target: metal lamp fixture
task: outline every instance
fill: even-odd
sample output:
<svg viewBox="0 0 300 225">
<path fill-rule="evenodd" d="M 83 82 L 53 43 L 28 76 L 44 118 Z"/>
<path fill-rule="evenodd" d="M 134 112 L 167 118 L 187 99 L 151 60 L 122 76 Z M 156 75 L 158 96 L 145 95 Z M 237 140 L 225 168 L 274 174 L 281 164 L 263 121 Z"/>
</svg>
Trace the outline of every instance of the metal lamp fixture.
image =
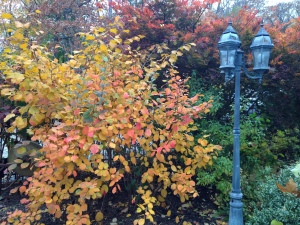
<svg viewBox="0 0 300 225">
<path fill-rule="evenodd" d="M 243 225 L 243 213 L 242 209 L 243 205 L 242 200 L 242 194 L 240 186 L 240 76 L 242 68 L 247 77 L 254 79 L 258 79 L 261 81 L 263 73 L 269 70 L 269 60 L 271 51 L 274 46 L 270 37 L 264 28 L 262 23 L 259 31 L 254 38 L 250 48 L 251 49 L 254 61 L 253 73 L 248 72 L 244 60 L 244 52 L 240 49 L 241 43 L 237 33 L 232 26 L 232 22 L 229 22 L 227 28 L 223 33 L 218 43 L 218 47 L 220 56 L 220 65 L 221 73 L 225 73 L 225 81 L 228 81 L 235 77 L 235 94 L 234 117 L 234 123 L 233 134 L 234 136 L 233 163 L 232 190 L 230 194 L 230 202 L 229 225 Z"/>
<path fill-rule="evenodd" d="M 271 51 L 274 46 L 271 39 L 269 35 L 264 28 L 262 23 L 259 31 L 256 35 L 250 47 L 253 56 L 254 62 L 254 66 L 253 71 L 257 73 L 262 75 L 265 71 L 269 70 L 269 65 L 268 67 L 270 56 Z"/>
</svg>

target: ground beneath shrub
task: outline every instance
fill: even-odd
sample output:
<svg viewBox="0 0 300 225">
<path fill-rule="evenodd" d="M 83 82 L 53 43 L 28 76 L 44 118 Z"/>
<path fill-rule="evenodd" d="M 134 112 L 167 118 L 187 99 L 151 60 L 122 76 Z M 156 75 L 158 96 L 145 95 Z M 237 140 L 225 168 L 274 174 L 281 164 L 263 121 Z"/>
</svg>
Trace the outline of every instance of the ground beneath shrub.
<svg viewBox="0 0 300 225">
<path fill-rule="evenodd" d="M 155 219 L 155 223 L 147 222 L 144 224 L 163 225 L 188 225 L 186 224 L 195 225 L 227 225 L 227 223 L 222 221 L 225 219 L 216 215 L 217 206 L 214 203 L 214 190 L 202 188 L 197 191 L 199 191 L 200 196 L 184 203 L 181 203 L 178 197 L 171 195 L 161 207 L 157 207 L 155 211 L 156 212 Z M 135 219 L 138 219 L 141 215 L 135 212 L 136 210 L 136 206 L 128 203 L 128 195 L 122 193 L 117 195 L 107 195 L 105 204 L 102 210 L 105 216 L 104 220 L 100 223 L 93 222 L 92 224 L 105 225 L 131 225 Z M 24 210 L 26 207 L 19 202 L 25 196 L 18 194 L 9 194 L 10 189 L 16 186 L 15 184 L 11 187 L 2 191 L 0 199 L 0 223 L 6 221 L 7 213 L 17 209 Z M 46 225 L 62 225 L 66 223 L 53 219 L 52 215 L 48 214 L 45 210 L 40 221 Z M 167 215 L 169 210 L 171 210 L 171 215 Z"/>
</svg>

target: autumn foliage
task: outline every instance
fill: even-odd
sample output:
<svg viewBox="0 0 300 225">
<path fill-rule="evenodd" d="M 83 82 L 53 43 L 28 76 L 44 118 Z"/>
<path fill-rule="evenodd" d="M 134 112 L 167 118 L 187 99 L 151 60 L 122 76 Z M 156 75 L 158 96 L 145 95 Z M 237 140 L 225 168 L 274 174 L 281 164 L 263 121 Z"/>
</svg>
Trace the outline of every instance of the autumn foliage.
<svg viewBox="0 0 300 225">
<path fill-rule="evenodd" d="M 23 26 L 16 28 L 10 38 L 10 47 L 5 48 L 0 68 L 6 78 L 12 85 L 2 86 L 1 95 L 6 96 L 13 101 L 26 103 L 19 108 L 20 115 L 10 114 L 5 119 L 13 121 L 10 130 L 26 128 L 32 136 L 32 140 L 42 143 L 41 157 L 37 158 L 34 164 L 37 168 L 33 176 L 28 178 L 18 190 L 28 196 L 21 201 L 27 204 L 27 212 L 14 211 L 6 222 L 16 224 L 29 224 L 39 220 L 41 216 L 41 206 L 46 205 L 48 212 L 56 218 L 60 218 L 67 224 L 89 224 L 93 221 L 101 221 L 104 216 L 100 208 L 91 212 L 92 202 L 104 198 L 107 193 L 118 194 L 122 189 L 122 184 L 131 179 L 136 179 L 136 186 L 133 193 L 132 202 L 137 202 L 137 211 L 143 214 L 134 222 L 143 225 L 146 219 L 152 221 L 156 206 L 164 202 L 168 194 L 177 194 L 182 202 L 198 195 L 192 178 L 198 169 L 212 163 L 212 157 L 222 147 L 210 144 L 203 138 L 195 140 L 191 133 L 199 128 L 194 125 L 193 121 L 209 111 L 212 102 L 203 102 L 199 104 L 199 95 L 189 98 L 186 81 L 180 77 L 173 65 L 182 52 L 191 49 L 192 43 L 170 52 L 166 44 L 153 46 L 150 50 L 139 51 L 130 49 L 131 43 L 140 41 L 144 36 L 135 36 L 124 41 L 120 36 L 127 32 L 117 17 L 111 26 L 94 28 L 90 33 L 79 33 L 85 48 L 67 56 L 71 59 L 64 63 L 59 62 L 46 48 L 29 42 L 25 35 L 27 27 Z M 153 81 L 160 73 L 164 73 L 167 80 L 161 89 L 156 88 Z M 133 172 L 137 169 L 142 173 L 138 178 Z M 155 59 L 151 58 L 153 52 L 157 53 Z M 140 196 L 141 200 L 137 201 L 136 196 Z"/>
</svg>

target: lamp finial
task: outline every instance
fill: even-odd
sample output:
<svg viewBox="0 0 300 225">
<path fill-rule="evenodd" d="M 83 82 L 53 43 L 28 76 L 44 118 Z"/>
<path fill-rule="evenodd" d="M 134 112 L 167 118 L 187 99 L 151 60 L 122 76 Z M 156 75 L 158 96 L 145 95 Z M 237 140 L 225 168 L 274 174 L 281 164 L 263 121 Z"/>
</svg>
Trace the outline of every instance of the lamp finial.
<svg viewBox="0 0 300 225">
<path fill-rule="evenodd" d="M 262 19 L 260 26 L 263 27 L 264 27 L 264 20 Z"/>
</svg>

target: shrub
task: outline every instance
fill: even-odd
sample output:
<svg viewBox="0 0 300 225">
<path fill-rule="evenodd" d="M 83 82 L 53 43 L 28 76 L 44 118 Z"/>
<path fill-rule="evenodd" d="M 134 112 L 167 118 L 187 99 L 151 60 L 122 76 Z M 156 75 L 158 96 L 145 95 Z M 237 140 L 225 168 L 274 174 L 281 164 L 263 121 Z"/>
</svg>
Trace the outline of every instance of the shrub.
<svg viewBox="0 0 300 225">
<path fill-rule="evenodd" d="M 248 225 L 268 225 L 274 220 L 281 222 L 285 225 L 295 225 L 300 224 L 300 198 L 297 198 L 296 195 L 289 193 L 284 193 L 277 187 L 277 183 L 281 185 L 285 186 L 291 178 L 294 180 L 298 187 L 300 187 L 300 179 L 293 174 L 290 167 L 286 167 L 280 171 L 278 176 L 273 175 L 265 177 L 264 182 L 260 184 L 255 192 L 257 196 L 257 206 L 256 206 L 252 216 L 250 218 L 246 223 Z"/>
<path fill-rule="evenodd" d="M 95 202 L 103 199 L 108 192 L 116 194 L 122 190 L 120 183 L 125 180 L 125 188 L 134 193 L 133 201 L 140 199 L 137 203 L 137 212 L 145 213 L 134 223 L 141 225 L 148 219 L 153 222 L 154 206 L 164 202 L 168 194 L 172 193 L 179 196 L 182 202 L 198 195 L 193 178 L 196 170 L 212 163 L 212 157 L 220 146 L 209 144 L 205 138 L 194 139 L 191 132 L 196 130 L 193 120 L 200 117 L 209 111 L 212 102 L 203 102 L 196 104 L 199 96 L 189 97 L 186 81 L 179 76 L 173 65 L 183 50 L 189 50 L 192 44 L 186 45 L 169 53 L 166 44 L 153 46 L 149 51 L 155 51 L 156 59 L 151 58 L 152 54 L 131 49 L 130 44 L 144 37 L 138 36 L 125 40 L 120 39 L 122 32 L 130 32 L 122 29 L 123 25 L 116 17 L 115 23 L 105 27 L 95 28 L 89 33 L 80 35 L 86 48 L 69 56 L 69 61 L 61 63 L 42 47 L 37 45 L 31 45 L 24 35 L 26 29 L 22 26 L 14 31 L 10 41 L 12 45 L 4 50 L 5 61 L 0 63 L 0 67 L 6 79 L 17 85 L 1 90 L 1 94 L 7 96 L 13 101 L 25 102 L 25 106 L 19 108 L 20 115 L 10 114 L 6 117 L 14 120 L 9 130 L 29 128 L 28 132 L 33 135 L 32 140 L 43 142 L 42 155 L 35 163 L 37 170 L 19 189 L 21 193 L 26 193 L 28 197 L 21 201 L 28 204 L 28 212 L 14 211 L 7 220 L 11 223 L 27 224 L 40 219 L 41 206 L 45 204 L 49 213 L 67 224 L 89 224 L 93 221 L 100 222 L 104 216 L 101 208 L 92 208 Z M 158 90 L 153 82 L 160 71 L 166 74 L 166 80 L 162 89 Z M 129 181 L 134 177 L 134 182 Z"/>
</svg>

